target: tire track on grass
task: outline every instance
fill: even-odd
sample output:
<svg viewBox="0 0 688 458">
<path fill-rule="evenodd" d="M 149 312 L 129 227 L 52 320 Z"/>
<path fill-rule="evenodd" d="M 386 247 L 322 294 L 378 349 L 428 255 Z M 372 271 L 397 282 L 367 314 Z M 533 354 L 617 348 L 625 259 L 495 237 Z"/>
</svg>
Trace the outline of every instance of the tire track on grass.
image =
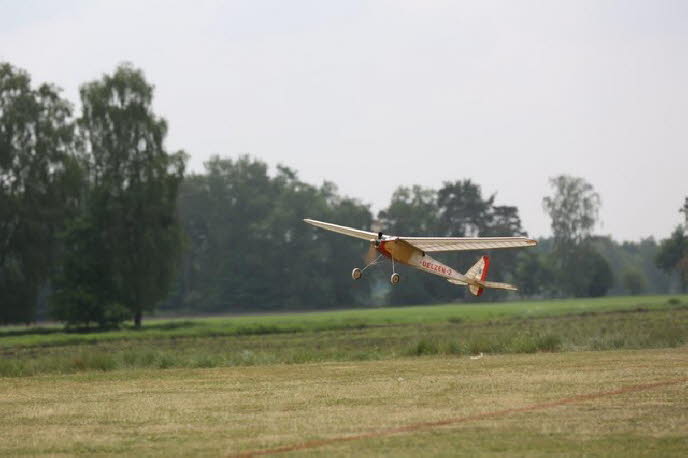
<svg viewBox="0 0 688 458">
<path fill-rule="evenodd" d="M 688 382 L 688 378 L 681 378 L 651 383 L 632 385 L 615 390 L 577 395 L 548 402 L 533 404 L 521 407 L 500 410 L 430 422 L 422 422 L 396 427 L 387 428 L 353 435 L 333 437 L 327 439 L 315 440 L 272 448 L 248 451 L 227 455 L 232 458 L 247 458 L 264 455 L 269 455 L 316 448 L 337 443 L 388 436 L 397 434 L 413 432 L 444 426 L 465 423 L 498 417 L 507 416 L 513 414 L 553 408 L 595 399 L 648 390 Z"/>
</svg>

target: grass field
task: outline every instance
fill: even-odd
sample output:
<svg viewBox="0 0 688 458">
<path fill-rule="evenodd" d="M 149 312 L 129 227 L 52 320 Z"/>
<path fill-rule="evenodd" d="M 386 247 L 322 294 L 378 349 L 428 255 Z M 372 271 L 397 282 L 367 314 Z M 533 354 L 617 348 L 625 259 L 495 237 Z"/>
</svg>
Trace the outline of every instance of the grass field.
<svg viewBox="0 0 688 458">
<path fill-rule="evenodd" d="M 110 456 L 236 456 L 282 452 L 302 456 L 494 456 L 499 455 L 684 456 L 688 443 L 688 296 L 667 296 L 373 309 L 297 314 L 147 321 L 144 330 L 124 329 L 112 332 L 71 333 L 54 326 L 38 328 L 0 327 L 0 456 Z"/>
<path fill-rule="evenodd" d="M 430 324 L 455 319 L 467 321 L 480 321 L 510 318 L 533 318 L 576 313 L 623 310 L 642 308 L 650 310 L 670 308 L 682 304 L 688 304 L 688 295 L 652 296 L 616 297 L 467 304 L 451 304 L 427 306 L 396 307 L 301 313 L 184 319 L 148 319 L 141 330 L 134 331 L 130 328 L 108 332 L 65 332 L 59 325 L 26 328 L 20 326 L 0 327 L 0 349 L 21 346 L 54 346 L 97 343 L 103 341 L 190 337 L 212 337 L 283 333 L 291 333 L 354 329 L 373 326 L 413 324 Z"/>
<path fill-rule="evenodd" d="M 600 351 L 486 356 L 476 361 L 465 357 L 436 356 L 372 362 L 325 363 L 204 369 L 142 370 L 4 379 L 0 385 L 0 409 L 1 456 L 29 455 L 224 456 L 278 447 L 295 447 L 290 456 L 512 456 L 516 455 L 659 456 L 684 456 L 688 445 L 688 353 L 685 348 L 669 349 Z M 577 395 L 612 391 L 664 380 L 672 384 L 560 403 Z M 445 426 L 423 423 L 447 421 Z"/>
<path fill-rule="evenodd" d="M 477 306 L 443 306 L 366 310 L 272 316 L 190 320 L 172 320 L 149 323 L 143 331 L 128 330 L 94 334 L 70 334 L 57 329 L 36 334 L 15 329 L 0 339 L 0 376 L 30 376 L 44 374 L 67 374 L 92 370 L 110 371 L 120 369 L 151 368 L 214 367 L 338 361 L 377 360 L 437 354 L 458 355 L 485 353 L 520 353 L 617 349 L 678 347 L 688 342 L 688 305 L 677 298 L 664 298 L 635 298 L 631 301 L 606 300 L 500 304 Z"/>
</svg>

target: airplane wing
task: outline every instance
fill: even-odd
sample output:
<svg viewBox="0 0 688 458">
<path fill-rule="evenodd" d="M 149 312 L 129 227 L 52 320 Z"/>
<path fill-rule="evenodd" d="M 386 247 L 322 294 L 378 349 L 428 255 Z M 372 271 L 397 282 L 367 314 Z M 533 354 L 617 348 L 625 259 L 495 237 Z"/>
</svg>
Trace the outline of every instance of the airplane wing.
<svg viewBox="0 0 688 458">
<path fill-rule="evenodd" d="M 345 226 L 338 225 L 330 223 L 322 222 L 310 219 L 304 219 L 304 221 L 312 225 L 331 231 L 339 233 L 353 237 L 362 239 L 370 241 L 378 237 L 377 233 L 360 230 Z"/>
<path fill-rule="evenodd" d="M 424 237 L 399 237 L 400 240 L 404 240 L 411 245 L 425 252 L 437 252 L 498 249 L 526 247 L 537 245 L 537 241 L 523 237 Z"/>
</svg>

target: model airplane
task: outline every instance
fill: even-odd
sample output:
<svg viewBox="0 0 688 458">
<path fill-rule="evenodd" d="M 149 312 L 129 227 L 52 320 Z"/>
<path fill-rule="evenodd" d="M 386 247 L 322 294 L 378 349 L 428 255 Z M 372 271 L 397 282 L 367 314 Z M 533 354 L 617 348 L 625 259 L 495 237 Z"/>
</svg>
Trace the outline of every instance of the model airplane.
<svg viewBox="0 0 688 458">
<path fill-rule="evenodd" d="M 355 281 L 361 278 L 364 270 L 375 264 L 384 256 L 391 259 L 393 272 L 390 281 L 394 285 L 400 282 L 400 276 L 395 271 L 395 263 L 401 263 L 447 279 L 451 283 L 467 286 L 472 294 L 478 296 L 482 294 L 485 288 L 501 289 L 516 291 L 517 289 L 514 285 L 486 280 L 490 264 L 489 256 L 482 256 L 464 275 L 429 256 L 428 252 L 440 252 L 516 248 L 527 247 L 537 245 L 537 241 L 523 237 L 406 237 L 385 235 L 381 232 L 370 232 L 339 225 L 308 219 L 303 220 L 308 223 L 324 229 L 369 241 L 372 253 L 379 252 L 377 258 L 370 260 L 367 265 L 362 268 L 353 268 L 352 277 Z"/>
</svg>

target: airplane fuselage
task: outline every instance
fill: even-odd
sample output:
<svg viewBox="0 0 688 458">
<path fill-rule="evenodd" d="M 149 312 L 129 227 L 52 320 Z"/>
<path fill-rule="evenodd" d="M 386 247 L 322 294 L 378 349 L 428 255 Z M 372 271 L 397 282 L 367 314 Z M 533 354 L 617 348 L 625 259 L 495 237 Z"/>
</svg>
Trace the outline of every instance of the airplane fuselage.
<svg viewBox="0 0 688 458">
<path fill-rule="evenodd" d="M 430 255 L 402 240 L 391 238 L 392 239 L 382 240 L 376 248 L 377 251 L 385 256 L 398 262 L 441 277 L 466 283 L 473 283 L 470 279 L 452 268 L 431 257 Z"/>
</svg>

